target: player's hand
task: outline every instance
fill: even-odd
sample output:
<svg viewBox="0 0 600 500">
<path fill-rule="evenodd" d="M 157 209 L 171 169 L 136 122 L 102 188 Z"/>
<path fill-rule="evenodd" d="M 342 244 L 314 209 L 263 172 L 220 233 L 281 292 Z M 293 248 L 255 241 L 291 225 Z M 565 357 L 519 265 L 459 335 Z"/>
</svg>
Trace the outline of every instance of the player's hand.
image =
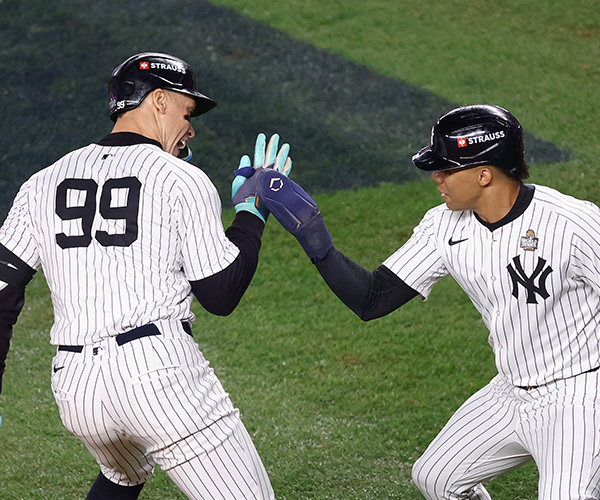
<svg viewBox="0 0 600 500">
<path fill-rule="evenodd" d="M 333 241 L 315 201 L 295 182 L 276 170 L 265 170 L 263 174 L 259 176 L 257 184 L 259 204 L 265 206 L 282 225 L 286 229 L 294 235 L 310 258 L 324 259 L 328 252 L 333 246 Z"/>
<path fill-rule="evenodd" d="M 249 211 L 265 222 L 269 214 L 269 210 L 257 200 L 256 193 L 258 178 L 266 169 L 276 170 L 286 176 L 290 173 L 292 166 L 292 161 L 289 155 L 290 145 L 285 144 L 279 148 L 279 134 L 272 135 L 267 146 L 265 134 L 261 133 L 257 137 L 254 154 L 254 165 L 247 154 L 241 157 L 239 166 L 232 184 L 232 200 L 236 212 L 243 211 Z"/>
</svg>

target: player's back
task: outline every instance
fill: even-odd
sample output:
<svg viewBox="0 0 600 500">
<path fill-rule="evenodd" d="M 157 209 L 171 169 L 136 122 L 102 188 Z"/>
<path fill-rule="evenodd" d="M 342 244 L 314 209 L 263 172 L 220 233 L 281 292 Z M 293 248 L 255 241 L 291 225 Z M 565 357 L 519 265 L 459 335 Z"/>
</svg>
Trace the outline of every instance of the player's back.
<svg viewBox="0 0 600 500">
<path fill-rule="evenodd" d="M 81 345 L 160 319 L 191 320 L 189 284 L 183 271 L 182 242 L 181 233 L 190 229 L 181 227 L 185 219 L 186 203 L 193 203 L 196 211 L 219 202 L 214 187 L 201 171 L 163 152 L 157 145 L 137 144 L 126 146 L 103 146 L 93 144 L 68 154 L 53 165 L 35 174 L 26 184 L 27 207 L 31 231 L 52 295 L 55 312 L 55 324 L 52 330 L 53 343 Z M 199 225 L 193 230 L 202 232 L 204 228 Z M 202 219 L 202 213 L 194 219 Z M 220 203 L 216 210 L 220 214 Z"/>
</svg>

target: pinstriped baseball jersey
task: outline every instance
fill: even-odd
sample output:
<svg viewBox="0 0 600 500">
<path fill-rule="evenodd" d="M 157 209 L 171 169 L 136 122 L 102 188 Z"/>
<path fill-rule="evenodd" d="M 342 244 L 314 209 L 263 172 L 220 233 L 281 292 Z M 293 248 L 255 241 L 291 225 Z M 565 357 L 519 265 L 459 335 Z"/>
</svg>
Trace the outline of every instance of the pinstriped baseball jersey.
<svg viewBox="0 0 600 500">
<path fill-rule="evenodd" d="M 221 203 L 215 187 L 202 171 L 162 151 L 157 144 L 145 143 L 126 146 L 104 146 L 93 144 L 68 154 L 51 166 L 33 175 L 22 187 L 0 232 L 0 242 L 36 270 L 42 267 L 52 295 L 55 319 L 51 332 L 51 344 L 86 345 L 148 323 L 163 319 L 193 321 L 190 309 L 192 297 L 189 281 L 199 280 L 225 269 L 236 257 L 240 250 L 225 236 L 221 219 Z"/>
<path fill-rule="evenodd" d="M 427 299 L 433 285 L 446 275 L 451 275 L 465 291 L 481 315 L 490 333 L 489 340 L 493 348 L 498 372 L 517 386 L 535 386 L 576 375 L 600 366 L 600 209 L 591 202 L 579 200 L 547 187 L 530 186 L 534 191 L 532 200 L 522 213 L 507 217 L 491 230 L 471 211 L 451 211 L 444 204 L 431 209 L 415 229 L 409 241 L 382 263 Z"/>
</svg>

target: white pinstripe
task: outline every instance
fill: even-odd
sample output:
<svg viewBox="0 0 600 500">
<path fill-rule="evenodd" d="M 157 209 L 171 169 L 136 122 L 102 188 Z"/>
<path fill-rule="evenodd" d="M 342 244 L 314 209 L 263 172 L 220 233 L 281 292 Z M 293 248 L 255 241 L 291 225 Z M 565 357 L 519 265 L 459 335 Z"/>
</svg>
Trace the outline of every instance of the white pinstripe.
<svg viewBox="0 0 600 500">
<path fill-rule="evenodd" d="M 194 320 L 190 308 L 192 298 L 188 281 L 198 280 L 222 270 L 234 260 L 239 251 L 225 236 L 221 220 L 221 203 L 215 187 L 202 171 L 161 151 L 157 146 L 145 144 L 127 147 L 106 147 L 91 145 L 69 154 L 50 167 L 37 173 L 23 185 L 0 232 L 0 242 L 37 270 L 42 266 L 52 294 L 56 320 L 51 331 L 52 344 L 85 345 L 163 318 Z M 101 191 L 107 179 L 135 176 L 142 184 L 138 222 L 140 238 L 128 247 L 103 246 L 94 238 L 88 247 L 62 249 L 56 243 L 56 234 L 78 235 L 82 233 L 81 220 L 64 221 L 55 212 L 56 188 L 64 178 L 93 179 L 98 186 L 96 205 L 100 204 Z M 106 219 L 96 213 L 92 227 L 92 235 L 101 230 L 115 235 L 124 232 L 123 221 Z M 74 205 L 81 206 L 85 200 L 85 192 L 70 189 L 68 198 Z M 120 194 L 120 198 L 112 198 L 114 207 L 127 196 L 124 191 L 112 190 Z"/>
<path fill-rule="evenodd" d="M 592 203 L 567 196 L 547 187 L 536 186 L 533 200 L 523 214 L 492 231 L 480 222 L 472 212 L 450 210 L 442 204 L 427 213 L 407 243 L 385 261 L 385 265 L 426 299 L 436 282 L 450 274 L 468 295 L 487 326 L 499 374 L 497 378 L 467 401 L 455 414 L 414 466 L 413 479 L 427 499 L 488 499 L 489 495 L 479 482 L 497 476 L 534 458 L 540 472 L 539 500 L 592 500 L 600 496 L 599 371 L 586 373 L 600 366 L 600 209 Z M 523 240 L 531 229 L 537 239 Z M 528 391 L 517 387 L 540 386 Z"/>
<path fill-rule="evenodd" d="M 496 477 L 534 459 L 539 469 L 539 500 L 569 499 L 596 500 L 600 497 L 600 432 L 599 396 L 600 392 L 600 372 L 593 372 L 552 383 L 529 391 L 516 388 L 500 376 L 475 394 L 461 406 L 415 464 L 413 470 L 413 480 L 427 499 L 468 499 L 467 492 L 482 481 Z"/>
<path fill-rule="evenodd" d="M 499 372 L 517 386 L 538 385 L 584 372 L 600 365 L 600 208 L 590 203 L 577 200 L 546 187 L 537 186 L 532 203 L 522 216 L 492 232 L 481 224 L 471 212 L 452 211 L 441 205 L 429 211 L 406 244 L 383 263 L 425 298 L 440 279 L 450 274 L 466 292 L 481 315 L 490 333 L 489 341 L 493 345 Z M 550 296 L 546 301 L 535 294 L 539 304 L 527 304 L 525 287 L 518 285 L 519 298 L 513 297 L 513 283 L 507 268 L 515 256 L 520 258 L 526 274 L 531 276 L 542 257 L 553 270 L 545 283 Z M 529 229 L 534 229 L 540 247 L 535 251 L 520 249 L 520 241 Z M 450 238 L 467 241 L 451 246 L 447 243 Z"/>
<path fill-rule="evenodd" d="M 162 335 L 143 338 L 121 346 L 112 338 L 84 348 L 82 353 L 58 352 L 53 361 L 53 366 L 60 369 L 52 374 L 52 386 L 64 426 L 82 440 L 101 465 L 103 474 L 112 481 L 127 486 L 143 482 L 151 475 L 156 462 L 191 499 L 273 499 L 273 492 L 261 461 L 231 401 L 192 338 L 176 323 L 158 322 Z"/>
<path fill-rule="evenodd" d="M 64 425 L 87 445 L 109 480 L 125 486 L 143 483 L 152 473 L 155 464 L 159 464 L 190 499 L 265 500 L 274 498 L 267 474 L 236 409 L 191 337 L 183 330 L 182 321 L 193 322 L 191 282 L 199 280 L 225 269 L 239 255 L 239 249 L 226 237 L 221 220 L 221 203 L 215 187 L 203 172 L 150 144 L 110 147 L 93 144 L 73 152 L 31 177 L 21 188 L 0 231 L 0 243 L 37 270 L 42 267 L 51 292 L 55 318 L 49 337 L 54 345 L 85 346 L 81 353 L 58 351 L 53 363 L 52 386 Z M 115 335 L 152 323 L 157 326 L 162 335 L 144 337 L 118 347 Z"/>
</svg>

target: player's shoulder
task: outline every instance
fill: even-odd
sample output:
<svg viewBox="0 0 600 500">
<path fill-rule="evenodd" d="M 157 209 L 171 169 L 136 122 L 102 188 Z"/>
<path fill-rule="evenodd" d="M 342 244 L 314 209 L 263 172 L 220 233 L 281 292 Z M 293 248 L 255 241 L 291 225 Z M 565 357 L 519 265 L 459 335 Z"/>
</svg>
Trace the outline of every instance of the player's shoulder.
<svg viewBox="0 0 600 500">
<path fill-rule="evenodd" d="M 163 168 L 170 179 L 176 181 L 179 188 L 185 191 L 201 190 L 202 191 L 216 191 L 216 188 L 209 177 L 200 167 L 170 155 L 169 153 L 161 152 L 164 163 Z"/>
<path fill-rule="evenodd" d="M 590 201 L 577 198 L 546 186 L 535 186 L 535 191 L 532 205 L 534 210 L 541 208 L 538 213 L 552 214 L 553 219 L 564 222 L 564 231 L 574 234 L 578 234 L 586 240 L 600 242 L 600 207 Z"/>
<path fill-rule="evenodd" d="M 600 216 L 600 207 L 589 200 L 581 199 L 571 195 L 562 192 L 554 188 L 547 186 L 533 184 L 534 192 L 534 203 L 545 206 L 545 208 L 554 212 L 559 216 L 569 217 L 578 219 L 582 217 L 585 218 L 593 215 Z"/>
<path fill-rule="evenodd" d="M 472 213 L 471 211 L 453 210 L 449 209 L 445 203 L 443 203 L 429 209 L 424 215 L 422 219 L 425 222 L 429 222 L 436 225 L 443 224 L 447 224 L 451 222 L 465 221 L 471 217 Z"/>
<path fill-rule="evenodd" d="M 166 157 L 167 166 L 171 169 L 173 175 L 185 181 L 190 180 L 195 180 L 200 179 L 204 181 L 209 181 L 209 177 L 200 167 L 175 157 L 167 153 L 163 153 Z"/>
<path fill-rule="evenodd" d="M 83 161 L 81 158 L 87 158 L 96 145 L 92 144 L 88 144 L 88 145 L 72 150 L 55 160 L 50 164 L 32 174 L 27 180 L 26 182 L 38 182 L 49 176 L 54 177 L 61 177 L 65 175 L 65 171 L 75 171 L 77 164 Z"/>
<path fill-rule="evenodd" d="M 450 227 L 453 232 L 461 233 L 466 230 L 471 225 L 473 217 L 473 211 L 463 211 L 451 210 L 443 203 L 429 209 L 423 216 L 418 224 L 413 230 L 414 234 L 426 235 L 444 238 Z"/>
<path fill-rule="evenodd" d="M 92 143 L 67 153 L 53 163 L 30 176 L 20 188 L 24 191 L 35 191 L 49 186 L 63 179 L 65 175 L 84 176 L 88 175 L 94 177 L 103 170 L 98 168 L 98 161 L 114 161 L 113 165 L 104 170 L 106 175 L 134 175 L 143 182 L 147 182 L 160 192 L 169 192 L 173 196 L 181 196 L 193 198 L 216 195 L 216 188 L 206 173 L 198 167 L 175 157 L 155 145 L 144 143 L 114 147 Z"/>
<path fill-rule="evenodd" d="M 164 151 L 156 145 L 147 143 L 142 143 L 125 146 L 130 151 L 126 153 L 127 158 L 126 162 L 122 161 L 120 168 L 124 171 L 129 171 L 143 182 L 151 180 L 154 188 L 165 191 L 188 193 L 200 190 L 204 192 L 216 189 L 207 174 L 199 168 Z M 118 152 L 125 158 L 125 150 Z"/>
</svg>

